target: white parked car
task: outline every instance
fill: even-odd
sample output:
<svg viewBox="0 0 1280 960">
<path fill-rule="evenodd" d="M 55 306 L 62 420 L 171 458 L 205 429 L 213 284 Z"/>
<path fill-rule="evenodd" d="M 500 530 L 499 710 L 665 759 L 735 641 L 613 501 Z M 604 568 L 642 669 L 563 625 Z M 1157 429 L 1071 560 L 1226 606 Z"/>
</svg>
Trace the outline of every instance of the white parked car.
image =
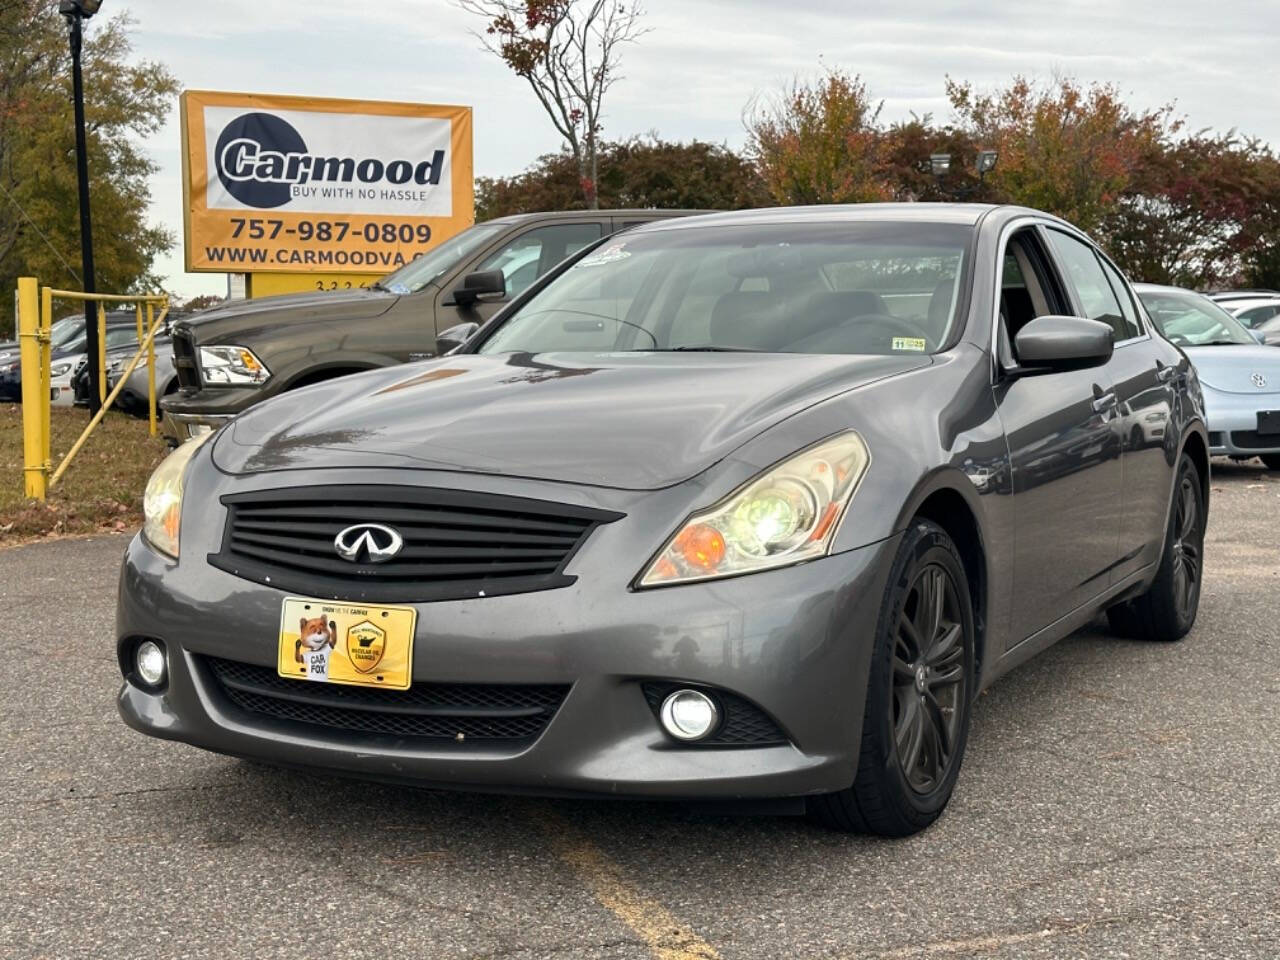
<svg viewBox="0 0 1280 960">
<path fill-rule="evenodd" d="M 1248 329 L 1253 330 L 1280 314 L 1280 292 L 1267 290 L 1243 290 L 1211 294 L 1210 298 L 1235 318 Z"/>
</svg>

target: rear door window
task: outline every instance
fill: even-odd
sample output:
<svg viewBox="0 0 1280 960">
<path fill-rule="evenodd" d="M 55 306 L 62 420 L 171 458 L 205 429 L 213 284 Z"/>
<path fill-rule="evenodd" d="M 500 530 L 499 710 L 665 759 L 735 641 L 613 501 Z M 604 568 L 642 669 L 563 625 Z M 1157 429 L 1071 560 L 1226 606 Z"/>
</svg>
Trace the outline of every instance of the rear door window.
<svg viewBox="0 0 1280 960">
<path fill-rule="evenodd" d="M 1112 287 L 1114 293 L 1120 305 L 1125 327 L 1123 339 L 1137 338 L 1143 335 L 1143 329 L 1134 303 L 1128 287 L 1120 273 L 1104 258 L 1098 257 L 1099 261 Z"/>
<path fill-rule="evenodd" d="M 1059 230 L 1051 229 L 1046 231 L 1067 281 L 1074 289 L 1086 317 L 1108 324 L 1112 328 L 1114 341 L 1129 339 L 1131 335 L 1120 304 L 1099 260 L 1091 246 Z"/>
</svg>

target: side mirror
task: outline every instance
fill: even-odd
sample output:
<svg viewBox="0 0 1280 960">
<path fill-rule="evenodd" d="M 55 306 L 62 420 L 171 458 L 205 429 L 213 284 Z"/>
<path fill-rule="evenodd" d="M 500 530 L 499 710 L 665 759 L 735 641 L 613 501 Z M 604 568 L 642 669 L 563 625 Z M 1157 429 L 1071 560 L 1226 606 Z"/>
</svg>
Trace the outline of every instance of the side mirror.
<svg viewBox="0 0 1280 960">
<path fill-rule="evenodd" d="M 468 340 L 479 328 L 479 324 L 472 322 L 465 322 L 453 326 L 441 332 L 436 338 L 436 351 L 438 356 L 443 356 L 456 349 Z"/>
<path fill-rule="evenodd" d="M 1068 316 L 1043 316 L 1030 321 L 1019 330 L 1014 339 L 1017 360 L 1024 373 L 1029 374 L 1083 369 L 1102 365 L 1110 359 L 1113 351 L 1113 330 L 1108 324 L 1084 318 Z"/>
<path fill-rule="evenodd" d="M 505 276 L 501 270 L 492 270 L 471 273 L 464 277 L 463 284 L 453 290 L 453 298 L 456 305 L 469 305 L 484 299 L 501 299 L 506 293 Z"/>
<path fill-rule="evenodd" d="M 1261 345 L 1266 345 L 1267 341 L 1266 334 L 1262 331 L 1258 329 L 1251 329 L 1249 331 L 1255 340 Z"/>
</svg>

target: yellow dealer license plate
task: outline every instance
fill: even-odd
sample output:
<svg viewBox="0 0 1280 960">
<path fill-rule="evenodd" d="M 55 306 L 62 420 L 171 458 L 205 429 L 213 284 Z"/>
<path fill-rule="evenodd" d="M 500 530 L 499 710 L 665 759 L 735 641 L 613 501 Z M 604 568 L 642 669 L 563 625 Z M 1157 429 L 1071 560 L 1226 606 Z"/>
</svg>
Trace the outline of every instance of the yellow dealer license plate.
<svg viewBox="0 0 1280 960">
<path fill-rule="evenodd" d="M 403 690 L 410 686 L 413 642 L 416 623 L 416 609 L 409 607 L 371 606 L 301 598 L 286 598 L 282 606 L 277 672 L 282 676 L 303 680 Z"/>
</svg>

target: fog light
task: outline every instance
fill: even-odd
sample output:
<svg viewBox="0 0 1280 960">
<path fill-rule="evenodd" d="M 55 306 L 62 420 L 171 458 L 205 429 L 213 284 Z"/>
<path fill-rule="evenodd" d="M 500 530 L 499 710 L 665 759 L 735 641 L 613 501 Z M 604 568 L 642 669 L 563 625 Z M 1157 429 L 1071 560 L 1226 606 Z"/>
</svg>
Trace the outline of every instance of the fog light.
<svg viewBox="0 0 1280 960">
<path fill-rule="evenodd" d="M 166 662 L 164 653 L 158 644 L 153 641 L 147 640 L 139 644 L 135 653 L 135 666 L 138 677 L 147 685 L 153 687 L 160 686 L 165 679 L 166 669 Z"/>
<path fill-rule="evenodd" d="M 720 712 L 714 700 L 698 690 L 682 689 L 670 693 L 661 704 L 660 715 L 661 723 L 668 734 L 677 739 L 687 741 L 703 739 L 715 730 L 720 718 Z"/>
</svg>

